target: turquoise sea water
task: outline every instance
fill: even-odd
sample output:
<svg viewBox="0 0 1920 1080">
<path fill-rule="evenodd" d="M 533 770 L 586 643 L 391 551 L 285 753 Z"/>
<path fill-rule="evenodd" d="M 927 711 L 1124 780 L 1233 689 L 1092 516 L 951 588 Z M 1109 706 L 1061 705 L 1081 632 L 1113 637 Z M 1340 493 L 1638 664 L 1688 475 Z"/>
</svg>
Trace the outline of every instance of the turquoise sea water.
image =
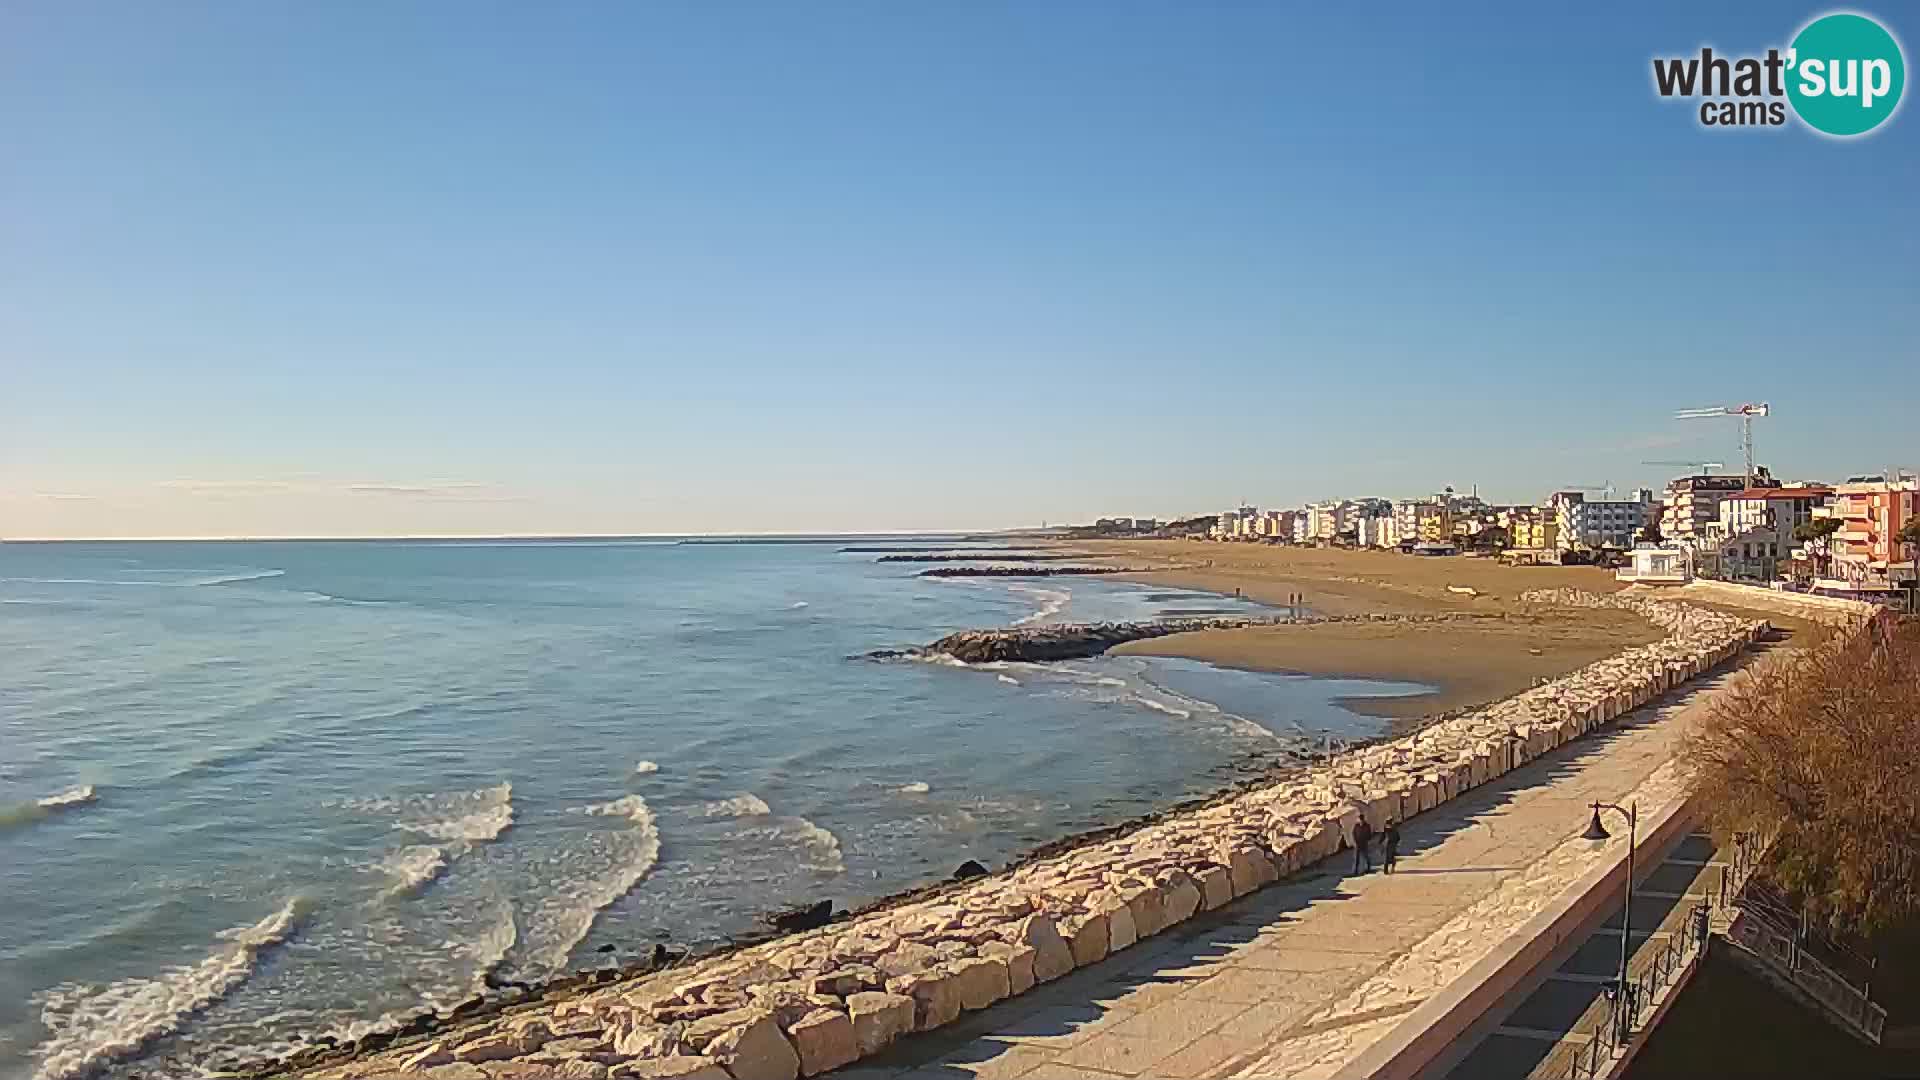
<svg viewBox="0 0 1920 1080">
<path fill-rule="evenodd" d="M 231 1059 L 285 1051 L 318 1034 L 345 1036 L 474 994 L 488 977 L 528 980 L 645 953 L 657 941 L 699 945 L 749 927 L 759 911 L 822 897 L 848 906 L 944 875 L 968 857 L 994 864 L 1047 839 L 1126 818 L 1218 786 L 1236 762 L 1375 728 L 1329 701 L 1395 686 L 1214 670 L 1191 662 L 1122 658 L 986 669 L 855 659 L 870 649 L 926 642 L 951 630 L 1035 620 L 1130 618 L 1235 602 L 1094 579 L 934 581 L 837 543 L 499 542 L 0 544 L 0 1079 L 192 1074 Z"/>
</svg>

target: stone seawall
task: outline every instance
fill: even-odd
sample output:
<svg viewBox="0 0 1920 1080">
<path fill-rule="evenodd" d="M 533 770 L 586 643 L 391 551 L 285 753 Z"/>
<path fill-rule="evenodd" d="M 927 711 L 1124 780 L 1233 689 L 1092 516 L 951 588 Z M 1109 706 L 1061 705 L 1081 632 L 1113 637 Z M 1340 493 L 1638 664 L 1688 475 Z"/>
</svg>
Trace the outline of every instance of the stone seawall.
<svg viewBox="0 0 1920 1080">
<path fill-rule="evenodd" d="M 412 1044 L 313 1070 L 314 1078 L 555 1076 L 587 1080 L 632 1076 L 686 1080 L 795 1080 L 857 1061 L 914 1032 L 927 1031 L 1130 947 L 1136 942 L 1293 874 L 1337 852 L 1362 817 L 1378 826 L 1431 808 L 1638 707 L 1675 685 L 1734 656 L 1763 633 L 1767 624 L 1671 601 L 1565 594 L 1552 600 L 1636 611 L 1668 632 L 1662 640 L 1622 652 L 1504 701 L 1438 722 L 1414 734 L 1340 755 L 1326 766 L 1166 818 L 1125 835 L 952 887 L 940 894 L 669 970 L 596 988 L 565 1000 L 530 1002 Z"/>
</svg>

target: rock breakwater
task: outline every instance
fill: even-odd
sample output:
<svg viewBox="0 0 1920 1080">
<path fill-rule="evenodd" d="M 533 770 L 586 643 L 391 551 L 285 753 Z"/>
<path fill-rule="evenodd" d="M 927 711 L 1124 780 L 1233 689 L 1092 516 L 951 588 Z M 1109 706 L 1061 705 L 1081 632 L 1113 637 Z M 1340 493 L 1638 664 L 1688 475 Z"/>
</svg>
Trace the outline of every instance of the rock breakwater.
<svg viewBox="0 0 1920 1080">
<path fill-rule="evenodd" d="M 1408 736 L 1356 749 L 1315 768 L 1011 870 L 954 884 L 942 892 L 670 970 L 591 987 L 565 1000 L 533 1001 L 381 1054 L 325 1066 L 309 1074 L 317 1080 L 402 1076 L 471 1076 L 479 1062 L 487 1075 L 548 1075 L 586 1078 L 646 1077 L 709 1080 L 794 1080 L 855 1062 L 914 1032 L 926 1031 L 1120 952 L 1203 911 L 1220 907 L 1336 853 L 1362 818 L 1377 826 L 1433 808 L 1636 708 L 1669 688 L 1734 656 L 1766 630 L 1766 624 L 1674 602 L 1581 595 L 1554 596 L 1554 602 L 1634 610 L 1667 632 L 1660 641 L 1630 649 L 1496 704 L 1449 717 Z"/>
<path fill-rule="evenodd" d="M 1282 625 L 1300 625 L 1344 622 L 1429 623 L 1473 617 L 1454 615 L 1402 615 L 1376 614 L 1345 616 L 1243 616 L 1176 618 L 1136 621 L 1034 625 L 960 631 L 924 646 L 879 650 L 865 654 L 863 658 L 880 660 L 943 658 L 968 663 L 1020 662 L 1039 663 L 1085 658 L 1099 655 L 1119 644 L 1180 633 Z"/>
<path fill-rule="evenodd" d="M 936 553 L 932 554 L 885 554 L 874 561 L 880 563 L 1037 563 L 1060 562 L 1086 556 L 1066 553 L 1054 554 Z"/>
<path fill-rule="evenodd" d="M 940 566 L 921 571 L 915 576 L 939 578 L 982 577 L 1030 577 L 1085 576 L 1152 573 L 1161 568 L 1092 565 L 1045 565 L 1023 566 L 963 565 L 959 566 Z"/>
</svg>

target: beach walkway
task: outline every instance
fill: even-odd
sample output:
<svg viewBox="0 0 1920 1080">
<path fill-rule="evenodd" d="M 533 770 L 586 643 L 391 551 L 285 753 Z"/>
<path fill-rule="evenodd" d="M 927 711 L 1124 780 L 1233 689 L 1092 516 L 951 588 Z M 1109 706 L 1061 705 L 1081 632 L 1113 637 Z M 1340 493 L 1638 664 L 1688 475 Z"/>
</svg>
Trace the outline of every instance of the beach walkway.
<svg viewBox="0 0 1920 1080">
<path fill-rule="evenodd" d="M 1124 1076 L 1325 1078 L 1335 1075 L 1431 997 L 1483 959 L 1574 883 L 1625 848 L 1621 835 L 1601 846 L 1581 839 L 1592 801 L 1638 802 L 1642 820 L 1684 799 L 1682 779 L 1672 760 L 1677 738 L 1729 674 L 1704 677 L 1616 722 L 1413 819 L 1403 827 L 1402 855 L 1396 874 L 1349 875 L 1351 852 L 1342 852 L 1322 865 L 1322 872 L 1262 890 L 1100 963 L 832 1074 L 840 1080 L 1044 1080 Z"/>
</svg>

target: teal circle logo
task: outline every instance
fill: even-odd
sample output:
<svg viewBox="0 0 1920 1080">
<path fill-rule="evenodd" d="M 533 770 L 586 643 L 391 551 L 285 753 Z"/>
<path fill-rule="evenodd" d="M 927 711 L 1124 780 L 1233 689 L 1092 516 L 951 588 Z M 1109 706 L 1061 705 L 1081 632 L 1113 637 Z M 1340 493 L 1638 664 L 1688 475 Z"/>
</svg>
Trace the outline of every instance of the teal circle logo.
<svg viewBox="0 0 1920 1080">
<path fill-rule="evenodd" d="M 1899 44 L 1890 33 L 1875 20 L 1854 13 L 1834 13 L 1816 19 L 1800 31 L 1790 47 L 1787 95 L 1796 114 L 1811 127 L 1830 136 L 1849 137 L 1868 133 L 1892 116 L 1899 104 L 1904 86 L 1904 59 Z"/>
</svg>

